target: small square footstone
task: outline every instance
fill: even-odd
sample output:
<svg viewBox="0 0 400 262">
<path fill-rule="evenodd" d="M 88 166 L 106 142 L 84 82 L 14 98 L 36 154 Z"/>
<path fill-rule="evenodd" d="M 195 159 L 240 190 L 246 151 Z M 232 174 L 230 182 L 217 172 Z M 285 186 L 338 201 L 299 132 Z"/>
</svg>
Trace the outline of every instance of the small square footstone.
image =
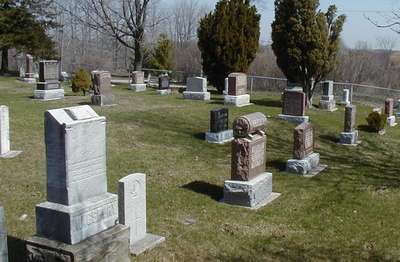
<svg viewBox="0 0 400 262">
<path fill-rule="evenodd" d="M 169 95 L 173 92 L 169 89 L 165 89 L 161 90 L 156 90 L 156 92 L 158 95 L 165 96 Z"/>
<path fill-rule="evenodd" d="M 10 137 L 9 116 L 9 108 L 6 106 L 1 105 L 0 108 L 0 158 L 13 158 L 17 156 L 23 152 L 21 151 L 11 151 L 10 148 Z"/>
<path fill-rule="evenodd" d="M 224 188 L 224 197 L 222 201 L 228 204 L 245 207 L 253 209 L 257 209 L 269 203 L 280 195 L 272 192 L 272 174 L 265 172 L 266 158 L 266 136 L 265 132 L 267 120 L 264 114 L 260 113 L 254 113 L 240 117 L 234 121 L 233 128 L 235 138 L 232 142 L 231 177 L 230 180 L 225 181 Z"/>
<path fill-rule="evenodd" d="M 314 135 L 312 126 L 308 123 L 304 123 L 294 128 L 294 142 L 293 159 L 289 159 L 286 166 L 286 171 L 290 173 L 298 174 L 307 177 L 311 177 L 316 175 L 323 171 L 327 166 L 320 164 L 320 155 L 313 152 L 314 148 Z"/>
<path fill-rule="evenodd" d="M 159 244 L 165 241 L 164 237 L 147 233 L 146 199 L 146 174 L 133 174 L 119 180 L 119 186 L 118 193 L 119 199 L 118 203 L 119 209 L 119 222 L 122 224 L 130 227 L 130 235 L 129 239 L 131 254 L 138 255 L 153 248 Z"/>
<path fill-rule="evenodd" d="M 90 237 L 79 243 L 74 245 L 70 245 L 56 241 L 36 236 L 33 237 L 27 240 L 27 262 L 49 262 L 51 261 L 64 262 L 131 262 L 129 254 L 129 227 L 121 225 L 116 225 L 116 226 Z"/>
<path fill-rule="evenodd" d="M 229 128 L 229 110 L 226 108 L 221 108 L 219 109 L 215 109 L 210 111 L 210 131 L 206 133 L 206 140 L 210 143 L 224 144 L 233 140 L 233 130 Z"/>
<path fill-rule="evenodd" d="M 8 255 L 7 238 L 7 234 L 5 216 L 4 209 L 1 205 L 0 208 L 0 262 L 8 262 Z"/>
</svg>

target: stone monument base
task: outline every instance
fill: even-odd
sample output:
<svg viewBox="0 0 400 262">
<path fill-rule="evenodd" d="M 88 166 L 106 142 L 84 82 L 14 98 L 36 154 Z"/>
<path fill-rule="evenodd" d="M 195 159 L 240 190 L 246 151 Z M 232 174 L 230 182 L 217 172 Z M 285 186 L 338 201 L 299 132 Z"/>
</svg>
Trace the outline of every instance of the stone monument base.
<svg viewBox="0 0 400 262">
<path fill-rule="evenodd" d="M 21 151 L 10 151 L 6 153 L 0 155 L 0 158 L 9 159 L 14 158 L 21 154 L 23 152 Z"/>
<path fill-rule="evenodd" d="M 34 91 L 34 99 L 45 100 L 43 101 L 52 100 L 63 99 L 64 97 L 64 89 L 60 89 L 42 90 L 38 90 L 38 89 Z"/>
<path fill-rule="evenodd" d="M 338 102 L 339 105 L 346 106 L 351 105 L 350 101 L 342 101 Z"/>
<path fill-rule="evenodd" d="M 114 105 L 114 96 L 112 95 L 92 95 L 91 97 L 91 101 L 93 105 L 102 106 L 109 106 Z"/>
<path fill-rule="evenodd" d="M 141 92 L 146 91 L 146 84 L 130 84 L 129 87 L 129 89 L 135 92 Z"/>
<path fill-rule="evenodd" d="M 27 77 L 23 78 L 23 81 L 27 83 L 34 84 L 36 83 L 36 79 L 34 78 L 25 78 Z"/>
<path fill-rule="evenodd" d="M 387 123 L 389 127 L 393 127 L 397 125 L 396 121 L 396 117 L 394 116 L 389 117 L 387 119 Z"/>
<path fill-rule="evenodd" d="M 172 93 L 171 89 L 158 89 L 160 90 L 156 90 L 157 94 L 162 96 L 169 95 Z"/>
<path fill-rule="evenodd" d="M 115 225 L 118 220 L 118 198 L 116 194 L 107 193 L 97 197 L 93 197 L 84 202 L 69 206 L 48 202 L 41 203 L 36 206 L 36 219 L 37 235 L 43 237 L 74 245 L 87 238 L 111 227 Z"/>
<path fill-rule="evenodd" d="M 192 92 L 186 91 L 182 93 L 184 94 L 183 95 L 184 99 L 191 100 L 200 100 L 207 101 L 211 99 L 211 95 L 210 92 Z"/>
<path fill-rule="evenodd" d="M 224 103 L 227 105 L 232 105 L 238 107 L 242 107 L 246 106 L 251 105 L 250 102 L 250 95 L 246 94 L 246 95 L 237 96 L 225 95 L 224 99 Z"/>
<path fill-rule="evenodd" d="M 222 201 L 227 204 L 240 206 L 252 209 L 258 209 L 268 204 L 280 196 L 280 193 L 272 193 L 272 180 L 273 178 L 271 173 L 263 173 L 249 181 L 237 181 L 231 180 L 225 181 L 224 188 L 224 197 Z"/>
<path fill-rule="evenodd" d="M 62 262 L 130 262 L 129 249 L 129 227 L 121 225 L 116 225 L 116 226 L 95 235 L 75 245 L 70 245 L 44 238 L 35 236 L 26 241 L 27 253 L 27 262 L 53 262 L 57 261 Z"/>
<path fill-rule="evenodd" d="M 288 172 L 293 173 L 301 175 L 308 177 L 312 177 L 317 175 L 324 170 L 327 166 L 325 165 L 320 165 L 320 154 L 316 153 L 314 153 L 301 160 L 295 159 L 288 160 L 286 168 L 287 173 Z"/>
<path fill-rule="evenodd" d="M 348 145 L 354 145 L 354 146 L 358 145 L 358 130 L 353 131 L 355 132 L 343 132 L 340 134 L 339 143 L 339 144 Z"/>
<path fill-rule="evenodd" d="M 233 130 L 229 129 L 231 130 L 228 130 L 222 131 L 218 133 L 206 132 L 205 137 L 207 142 L 211 143 L 220 144 L 224 144 L 232 141 L 233 139 Z"/>
<path fill-rule="evenodd" d="M 328 100 L 330 101 L 324 100 L 320 100 L 320 109 L 323 110 L 333 112 L 337 110 L 338 110 L 336 106 L 336 104 L 335 100 Z"/>
<path fill-rule="evenodd" d="M 158 245 L 165 241 L 165 237 L 160 236 L 151 234 L 147 233 L 149 234 L 146 234 L 145 238 L 142 239 L 133 243 L 130 247 L 130 252 L 134 255 L 136 256 L 139 255 L 144 252 L 152 249 Z"/>
<path fill-rule="evenodd" d="M 280 114 L 278 116 L 279 119 L 293 123 L 297 124 L 308 123 L 309 121 L 309 116 L 296 116 Z"/>
</svg>

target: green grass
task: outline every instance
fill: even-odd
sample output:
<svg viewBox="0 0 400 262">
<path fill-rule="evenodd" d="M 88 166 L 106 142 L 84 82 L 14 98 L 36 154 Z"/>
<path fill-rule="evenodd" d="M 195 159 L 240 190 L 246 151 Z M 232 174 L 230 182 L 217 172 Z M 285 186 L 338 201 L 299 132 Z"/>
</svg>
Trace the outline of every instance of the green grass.
<svg viewBox="0 0 400 262">
<path fill-rule="evenodd" d="M 165 236 L 167 240 L 163 245 L 139 257 L 143 261 L 163 260 L 168 261 L 255 261 L 288 260 L 311 261 L 340 260 L 348 261 L 367 260 L 400 260 L 400 173 L 400 127 L 389 128 L 384 136 L 361 131 L 360 136 L 362 143 L 359 147 L 348 147 L 337 145 L 334 141 L 343 128 L 343 107 L 333 113 L 310 110 L 309 112 L 316 134 L 316 151 L 321 154 L 322 162 L 330 167 L 319 176 L 308 179 L 287 174 L 283 170 L 286 162 L 292 155 L 292 133 L 294 125 L 275 119 L 281 110 L 278 97 L 259 94 L 253 96 L 253 106 L 242 108 L 230 108 L 230 120 L 244 114 L 258 111 L 269 115 L 267 155 L 267 171 L 274 173 L 274 191 L 283 195 L 262 210 L 254 211 L 230 206 L 219 203 L 224 181 L 230 177 L 230 145 L 223 146 L 207 144 L 203 139 L 203 133 L 209 128 L 209 110 L 222 106 L 222 96 L 214 96 L 213 102 L 184 101 L 179 94 L 168 97 L 156 96 L 153 91 L 137 94 L 120 85 L 113 89 L 119 104 L 113 107 L 93 107 L 99 114 L 107 117 L 107 128 L 108 158 L 107 163 L 109 191 L 116 193 L 118 180 L 131 173 L 142 172 L 147 173 L 147 201 L 148 231 Z M 31 100 L 32 87 L 21 83 L 12 78 L 0 78 L 0 103 L 10 107 L 12 149 L 25 151 L 18 158 L 0 161 L 0 201 L 5 206 L 9 236 L 26 239 L 35 233 L 35 205 L 46 200 L 46 180 L 43 120 L 45 110 L 88 103 L 90 98 L 68 94 L 63 101 L 42 102 Z M 358 125 L 364 125 L 370 108 L 358 105 Z M 25 220 L 18 220 L 24 214 L 28 215 Z M 187 225 L 186 220 L 193 220 L 194 224 Z"/>
</svg>

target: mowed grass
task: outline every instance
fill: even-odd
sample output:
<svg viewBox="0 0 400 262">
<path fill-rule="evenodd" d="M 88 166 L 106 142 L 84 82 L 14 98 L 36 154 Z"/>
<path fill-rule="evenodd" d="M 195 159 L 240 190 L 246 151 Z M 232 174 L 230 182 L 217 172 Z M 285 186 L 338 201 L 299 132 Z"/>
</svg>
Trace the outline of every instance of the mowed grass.
<svg viewBox="0 0 400 262">
<path fill-rule="evenodd" d="M 209 110 L 223 106 L 222 96 L 214 95 L 212 102 L 184 101 L 179 93 L 166 97 L 157 96 L 152 90 L 140 94 L 129 91 L 125 85 L 112 88 L 119 104 L 113 107 L 94 107 L 98 114 L 107 117 L 107 166 L 109 191 L 116 193 L 118 180 L 126 175 L 139 172 L 147 173 L 147 205 L 148 231 L 166 237 L 167 241 L 163 245 L 135 259 L 142 261 L 259 261 L 289 260 L 310 261 L 340 260 L 349 261 L 365 260 L 388 261 L 400 259 L 400 127 L 389 128 L 384 136 L 360 130 L 361 145 L 357 147 L 347 147 L 336 144 L 336 140 L 343 127 L 343 107 L 333 113 L 312 110 L 308 111 L 315 129 L 316 149 L 321 155 L 322 163 L 330 166 L 321 175 L 310 179 L 287 174 L 284 170 L 287 159 L 291 158 L 292 152 L 294 125 L 277 120 L 276 116 L 281 112 L 279 97 L 257 94 L 252 96 L 254 105 L 243 108 L 230 108 L 230 121 L 243 114 L 260 111 L 269 117 L 267 132 L 267 170 L 274 174 L 274 191 L 282 194 L 280 198 L 257 212 L 220 203 L 224 181 L 230 177 L 230 145 L 213 145 L 205 142 L 203 133 L 209 129 Z M 0 78 L 0 104 L 10 106 L 11 145 L 12 149 L 25 151 L 18 158 L 0 161 L 0 201 L 5 207 L 9 236 L 25 240 L 35 233 L 35 205 L 46 200 L 46 179 L 44 133 L 44 112 L 49 109 L 66 107 L 89 103 L 89 97 L 76 96 L 69 92 L 64 100 L 43 102 L 32 100 L 32 87 L 22 83 L 13 78 Z M 363 125 L 371 108 L 358 105 L 358 124 Z M 25 213 L 28 218 L 20 219 Z"/>
</svg>

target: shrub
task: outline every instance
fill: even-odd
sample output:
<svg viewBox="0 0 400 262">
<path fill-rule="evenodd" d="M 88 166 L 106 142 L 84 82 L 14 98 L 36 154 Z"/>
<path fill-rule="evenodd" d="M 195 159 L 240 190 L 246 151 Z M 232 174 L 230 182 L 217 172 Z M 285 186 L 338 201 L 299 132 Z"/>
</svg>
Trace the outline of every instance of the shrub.
<svg viewBox="0 0 400 262">
<path fill-rule="evenodd" d="M 377 112 L 374 112 L 370 113 L 366 120 L 367 120 L 369 129 L 374 132 L 378 132 L 384 129 L 386 124 L 386 118 L 381 114 Z"/>
<path fill-rule="evenodd" d="M 76 73 L 72 80 L 72 91 L 75 93 L 82 91 L 84 96 L 90 89 L 91 87 L 91 77 L 89 73 L 84 69 L 79 69 Z"/>
</svg>

